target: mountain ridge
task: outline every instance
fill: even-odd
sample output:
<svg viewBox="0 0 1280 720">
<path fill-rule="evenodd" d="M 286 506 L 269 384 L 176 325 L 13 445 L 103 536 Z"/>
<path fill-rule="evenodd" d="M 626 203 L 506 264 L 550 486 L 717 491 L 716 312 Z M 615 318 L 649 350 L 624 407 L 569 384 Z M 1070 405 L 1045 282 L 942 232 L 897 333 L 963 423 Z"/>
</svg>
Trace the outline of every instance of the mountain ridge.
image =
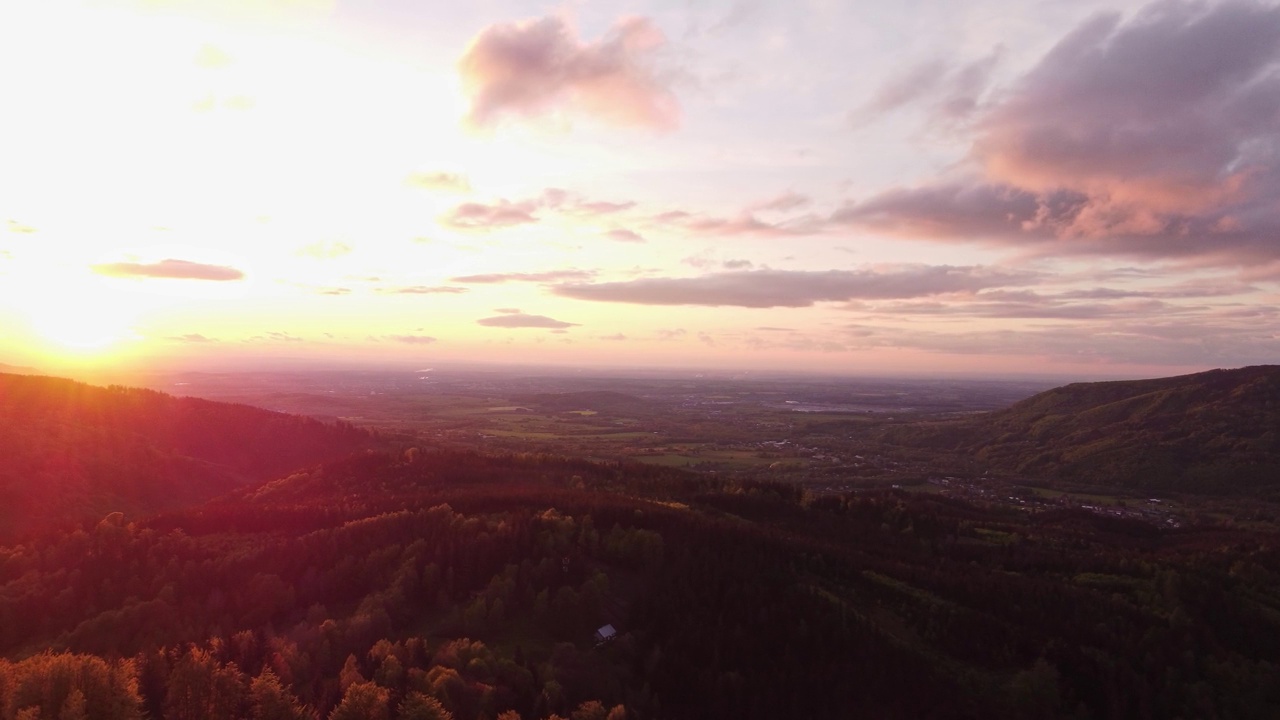
<svg viewBox="0 0 1280 720">
<path fill-rule="evenodd" d="M 1089 484 L 1164 491 L 1229 492 L 1262 488 L 1274 489 L 1280 479 L 1280 366 L 1262 365 L 1146 380 L 1074 383 L 1040 393 L 1001 410 L 976 418 L 889 428 L 883 436 L 888 443 L 966 455 L 979 467 L 1025 477 L 1061 479 Z"/>
<path fill-rule="evenodd" d="M 118 511 L 138 515 L 200 502 L 247 483 L 266 480 L 300 467 L 346 454 L 367 442 L 367 434 L 348 425 L 327 425 L 316 420 L 255 408 L 117 386 L 99 387 L 61 378 L 0 373 L 0 502 L 0 536 L 30 532 L 46 526 Z"/>
</svg>

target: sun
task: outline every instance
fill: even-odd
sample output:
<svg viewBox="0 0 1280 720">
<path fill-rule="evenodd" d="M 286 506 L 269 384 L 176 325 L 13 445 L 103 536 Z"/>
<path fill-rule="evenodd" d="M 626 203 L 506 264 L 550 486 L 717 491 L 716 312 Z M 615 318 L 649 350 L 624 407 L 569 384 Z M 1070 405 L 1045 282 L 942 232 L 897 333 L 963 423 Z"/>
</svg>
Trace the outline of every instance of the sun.
<svg viewBox="0 0 1280 720">
<path fill-rule="evenodd" d="M 66 354 L 80 355 L 101 353 L 136 337 L 132 327 L 136 319 L 135 314 L 118 304 L 110 303 L 75 303 L 64 302 L 44 304 L 27 309 L 28 320 L 35 335 L 50 345 L 53 350 Z"/>
</svg>

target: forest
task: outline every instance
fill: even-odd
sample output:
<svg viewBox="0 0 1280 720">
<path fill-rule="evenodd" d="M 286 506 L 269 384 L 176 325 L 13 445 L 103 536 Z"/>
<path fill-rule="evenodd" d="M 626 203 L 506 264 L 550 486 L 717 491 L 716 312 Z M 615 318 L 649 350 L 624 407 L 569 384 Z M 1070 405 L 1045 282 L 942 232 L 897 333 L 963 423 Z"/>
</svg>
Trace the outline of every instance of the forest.
<svg viewBox="0 0 1280 720">
<path fill-rule="evenodd" d="M 435 446 L 408 435 L 363 436 L 341 457 L 309 461 L 265 481 L 244 479 L 219 496 L 155 511 L 111 512 L 87 522 L 66 516 L 0 548 L 0 718 L 447 718 L 608 720 L 662 718 L 1270 718 L 1280 706 L 1280 562 L 1274 527 L 1207 515 L 1173 528 L 1073 509 L 1028 510 L 891 488 L 819 494 L 794 484 L 740 479 L 625 461 L 590 461 L 543 453 L 489 453 Z M 605 624 L 618 631 L 607 641 L 595 636 Z M 131 402 L 172 401 L 140 393 Z M 344 438 L 354 430 L 321 425 Z M 228 406 L 206 414 L 248 412 Z"/>
</svg>

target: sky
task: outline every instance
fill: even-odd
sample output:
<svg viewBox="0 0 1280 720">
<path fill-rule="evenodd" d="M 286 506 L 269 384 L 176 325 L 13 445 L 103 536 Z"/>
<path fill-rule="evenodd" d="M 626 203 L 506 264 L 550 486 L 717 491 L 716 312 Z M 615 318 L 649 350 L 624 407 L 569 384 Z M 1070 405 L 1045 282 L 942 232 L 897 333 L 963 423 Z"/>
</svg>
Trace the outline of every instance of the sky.
<svg viewBox="0 0 1280 720">
<path fill-rule="evenodd" d="M 0 363 L 66 372 L 114 367 L 237 368 L 295 364 L 342 366 L 485 362 L 885 374 L 1134 377 L 1280 362 L 1280 5 L 1246 2 L 1099 2 L 1091 0 L 839 1 L 697 0 L 431 3 L 405 0 L 0 0 Z"/>
</svg>

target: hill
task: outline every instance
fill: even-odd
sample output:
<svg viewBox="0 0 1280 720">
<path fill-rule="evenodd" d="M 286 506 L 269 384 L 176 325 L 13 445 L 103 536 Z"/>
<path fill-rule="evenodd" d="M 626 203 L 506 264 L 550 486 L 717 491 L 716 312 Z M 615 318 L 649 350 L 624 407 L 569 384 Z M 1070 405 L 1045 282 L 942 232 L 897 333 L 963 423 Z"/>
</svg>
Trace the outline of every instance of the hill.
<svg viewBox="0 0 1280 720">
<path fill-rule="evenodd" d="M 356 429 L 249 407 L 189 398 L 178 398 L 154 391 L 116 387 L 96 387 L 60 378 L 7 374 L 0 374 L 0 537 L 10 537 L 84 517 L 97 519 L 116 510 L 134 516 L 200 502 L 246 483 L 260 482 L 309 464 L 344 455 L 368 441 L 368 435 Z"/>
<path fill-rule="evenodd" d="M 355 455 L 191 507 L 124 525 L 108 521 L 0 551 L 0 657 L 0 717 L 39 706 L 41 717 L 58 717 L 79 689 L 91 717 L 214 718 L 590 718 L 901 718 L 1272 717 L 1280 699 L 1280 561 L 1274 533 L 1205 524 L 1171 531 L 1072 511 L 1025 513 L 889 489 L 813 499 L 791 485 L 741 482 L 628 463 L 596 463 L 537 455 L 487 456 L 469 452 L 411 448 Z M 591 634 L 607 622 L 619 632 L 611 642 L 597 643 Z"/>
<path fill-rule="evenodd" d="M 1034 478 L 1057 478 L 1081 483 L 1157 491 L 1220 492 L 1274 490 L 1280 487 L 1280 366 L 1257 366 L 1159 379 L 1071 384 L 1035 395 L 1004 410 L 968 420 L 897 426 L 886 431 L 883 439 L 890 443 L 952 453 L 972 459 L 975 468 Z"/>
</svg>

